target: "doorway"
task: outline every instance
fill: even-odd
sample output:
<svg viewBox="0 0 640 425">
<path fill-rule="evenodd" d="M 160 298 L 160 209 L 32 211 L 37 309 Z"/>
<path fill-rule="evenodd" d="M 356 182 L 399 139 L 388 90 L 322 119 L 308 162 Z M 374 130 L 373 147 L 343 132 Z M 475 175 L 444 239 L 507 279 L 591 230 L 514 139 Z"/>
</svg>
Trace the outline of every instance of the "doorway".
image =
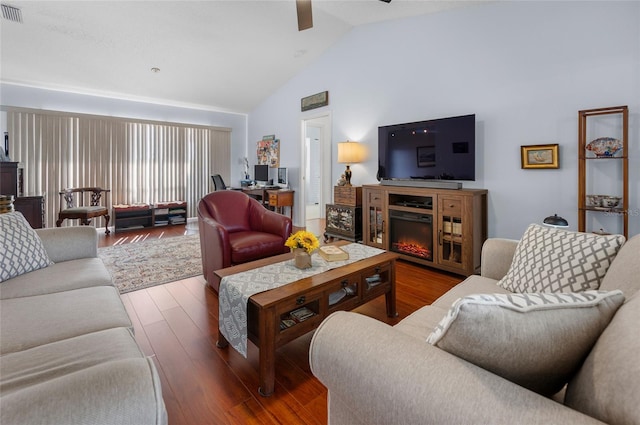
<svg viewBox="0 0 640 425">
<path fill-rule="evenodd" d="M 331 146 L 331 114 L 327 113 L 301 120 L 302 142 L 301 178 L 300 187 L 302 191 L 300 198 L 303 202 L 302 210 L 303 218 L 303 225 L 308 229 L 313 229 L 314 233 L 319 232 L 324 233 L 324 225 L 318 224 L 324 222 L 325 214 L 325 205 L 331 202 Z"/>
<path fill-rule="evenodd" d="M 322 174 L 321 161 L 310 160 L 313 158 L 321 158 L 320 145 L 320 140 L 322 129 L 323 128 L 312 124 L 308 124 L 305 140 L 305 149 L 307 152 L 307 167 L 305 173 L 305 208 L 306 220 L 317 219 L 321 218 L 320 211 L 320 204 L 322 184 L 321 181 Z"/>
</svg>

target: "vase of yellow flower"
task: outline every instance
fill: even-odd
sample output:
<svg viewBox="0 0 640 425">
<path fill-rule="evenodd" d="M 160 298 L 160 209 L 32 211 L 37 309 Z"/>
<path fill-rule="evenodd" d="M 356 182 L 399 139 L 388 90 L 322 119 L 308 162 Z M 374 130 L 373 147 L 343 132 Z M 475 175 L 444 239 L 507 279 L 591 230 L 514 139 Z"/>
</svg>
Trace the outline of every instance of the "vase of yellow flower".
<svg viewBox="0 0 640 425">
<path fill-rule="evenodd" d="M 297 268 L 302 269 L 306 269 L 312 267 L 311 256 L 310 254 L 306 252 L 303 248 L 293 248 L 294 256 L 294 264 Z"/>
<path fill-rule="evenodd" d="M 312 233 L 307 231 L 301 230 L 291 235 L 284 244 L 294 252 L 294 263 L 297 268 L 304 269 L 312 267 L 311 258 L 311 253 L 319 247 L 319 242 L 316 236 Z"/>
</svg>

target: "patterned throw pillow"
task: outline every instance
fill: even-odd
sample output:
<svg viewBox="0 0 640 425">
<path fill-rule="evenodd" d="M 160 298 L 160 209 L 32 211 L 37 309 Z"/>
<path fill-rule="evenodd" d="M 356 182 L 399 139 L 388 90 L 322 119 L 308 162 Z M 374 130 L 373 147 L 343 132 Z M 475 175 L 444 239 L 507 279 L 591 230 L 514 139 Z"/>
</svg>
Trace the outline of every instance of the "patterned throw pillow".
<svg viewBox="0 0 640 425">
<path fill-rule="evenodd" d="M 621 235 L 601 235 L 563 230 L 535 224 L 531 224 L 525 232 L 518 244 L 509 270 L 505 276 L 499 281 L 498 285 L 513 292 L 577 292 L 593 289 L 599 289 L 601 280 L 626 239 Z"/>
<path fill-rule="evenodd" d="M 3 282 L 19 275 L 45 267 L 52 264 L 41 240 L 20 212 L 12 212 L 10 213 L 0 214 L 0 282 Z"/>
<path fill-rule="evenodd" d="M 575 373 L 624 300 L 624 296 L 620 290 L 610 292 L 596 291 L 586 291 L 579 293 L 553 293 L 493 294 L 471 295 L 458 299 L 428 338 L 427 342 L 513 382 L 538 393 L 549 396 L 559 391 Z"/>
</svg>

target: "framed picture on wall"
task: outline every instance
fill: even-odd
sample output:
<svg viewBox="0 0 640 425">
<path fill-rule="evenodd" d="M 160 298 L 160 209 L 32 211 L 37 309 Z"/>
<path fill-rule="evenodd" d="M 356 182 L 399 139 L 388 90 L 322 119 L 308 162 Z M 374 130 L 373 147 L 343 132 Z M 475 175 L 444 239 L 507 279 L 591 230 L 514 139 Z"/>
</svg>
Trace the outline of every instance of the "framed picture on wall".
<svg viewBox="0 0 640 425">
<path fill-rule="evenodd" d="M 305 97 L 301 99 L 301 111 L 305 111 L 317 108 L 328 105 L 329 99 L 328 91 L 324 91 L 316 94 Z"/>
<path fill-rule="evenodd" d="M 521 168 L 526 169 L 555 169 L 559 168 L 559 144 L 547 144 L 545 145 L 525 145 L 521 146 Z"/>
<path fill-rule="evenodd" d="M 279 168 L 280 146 L 280 140 L 275 138 L 275 136 L 265 136 L 261 141 L 257 142 L 257 164 L 262 165 L 268 165 L 272 168 Z"/>
</svg>

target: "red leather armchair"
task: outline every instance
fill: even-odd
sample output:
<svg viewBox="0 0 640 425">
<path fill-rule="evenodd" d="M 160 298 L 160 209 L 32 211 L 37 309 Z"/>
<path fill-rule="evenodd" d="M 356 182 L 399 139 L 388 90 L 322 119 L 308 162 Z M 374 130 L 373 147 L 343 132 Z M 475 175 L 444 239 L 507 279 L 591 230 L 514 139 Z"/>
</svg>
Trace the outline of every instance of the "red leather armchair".
<svg viewBox="0 0 640 425">
<path fill-rule="evenodd" d="M 289 248 L 283 245 L 292 232 L 292 222 L 289 217 L 276 213 L 265 208 L 259 202 L 240 191 L 218 191 L 205 195 L 198 204 L 198 221 L 204 277 L 209 285 L 217 292 L 219 287 L 219 280 L 213 271 L 234 265 L 289 252 Z"/>
</svg>

